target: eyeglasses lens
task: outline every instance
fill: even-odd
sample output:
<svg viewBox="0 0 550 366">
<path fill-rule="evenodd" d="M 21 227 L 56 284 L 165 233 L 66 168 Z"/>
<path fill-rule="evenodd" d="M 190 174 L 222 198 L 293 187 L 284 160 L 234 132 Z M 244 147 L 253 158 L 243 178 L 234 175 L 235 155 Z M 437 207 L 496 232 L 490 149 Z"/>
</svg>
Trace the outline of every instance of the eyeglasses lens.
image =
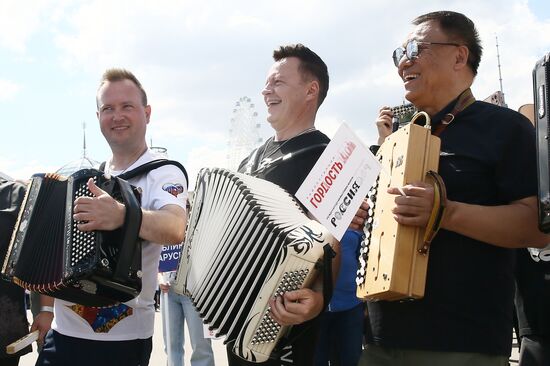
<svg viewBox="0 0 550 366">
<path fill-rule="evenodd" d="M 408 42 L 406 46 L 406 54 L 408 59 L 411 60 L 412 60 L 419 56 L 418 55 L 419 51 L 418 46 L 418 42 L 417 44 L 416 40 L 412 40 Z"/>
<path fill-rule="evenodd" d="M 400 61 L 404 55 L 405 54 L 405 50 L 403 47 L 399 47 L 395 49 L 392 56 L 393 58 L 394 63 L 396 67 L 398 66 Z"/>
</svg>

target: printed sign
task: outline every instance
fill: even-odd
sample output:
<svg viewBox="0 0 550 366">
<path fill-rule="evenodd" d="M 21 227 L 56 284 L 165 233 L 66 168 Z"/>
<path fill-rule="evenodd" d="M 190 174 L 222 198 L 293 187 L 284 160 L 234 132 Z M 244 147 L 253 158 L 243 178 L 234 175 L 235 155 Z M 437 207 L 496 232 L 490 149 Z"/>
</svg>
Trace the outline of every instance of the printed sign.
<svg viewBox="0 0 550 366">
<path fill-rule="evenodd" d="M 162 251 L 160 256 L 159 267 L 159 272 L 165 272 L 176 271 L 178 266 L 182 245 L 181 243 L 177 245 L 163 246 Z"/>
<path fill-rule="evenodd" d="M 381 165 L 371 152 L 344 122 L 339 129 L 295 195 L 321 224 L 325 226 L 337 240 L 340 240 L 351 222 L 367 193 L 375 181 L 381 169 Z"/>
</svg>

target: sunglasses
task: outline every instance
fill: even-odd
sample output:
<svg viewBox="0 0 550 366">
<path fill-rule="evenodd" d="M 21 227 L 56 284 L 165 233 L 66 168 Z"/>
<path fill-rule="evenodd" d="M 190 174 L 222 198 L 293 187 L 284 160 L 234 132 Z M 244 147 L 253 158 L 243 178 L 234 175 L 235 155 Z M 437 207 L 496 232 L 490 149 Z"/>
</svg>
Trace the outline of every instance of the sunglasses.
<svg viewBox="0 0 550 366">
<path fill-rule="evenodd" d="M 395 66 L 398 67 L 399 63 L 405 55 L 409 60 L 413 60 L 417 58 L 423 48 L 418 45 L 438 45 L 461 46 L 461 45 L 456 43 L 434 42 L 429 42 L 417 41 L 413 39 L 413 40 L 408 41 L 405 47 L 399 47 L 394 50 L 392 56 Z"/>
</svg>

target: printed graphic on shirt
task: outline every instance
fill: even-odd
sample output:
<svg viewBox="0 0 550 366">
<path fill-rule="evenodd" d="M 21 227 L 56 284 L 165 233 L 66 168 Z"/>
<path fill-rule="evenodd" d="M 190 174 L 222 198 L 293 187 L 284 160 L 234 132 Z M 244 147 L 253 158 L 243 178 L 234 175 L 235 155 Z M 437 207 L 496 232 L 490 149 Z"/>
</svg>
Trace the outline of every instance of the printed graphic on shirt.
<svg viewBox="0 0 550 366">
<path fill-rule="evenodd" d="M 292 345 L 288 345 L 282 349 L 281 354 L 280 360 L 281 362 L 281 366 L 283 366 L 294 365 Z"/>
<path fill-rule="evenodd" d="M 95 307 L 89 307 L 77 304 L 68 307 L 85 320 L 86 320 L 93 330 L 97 333 L 107 333 L 121 320 L 133 314 L 133 308 L 130 307 L 124 304 L 120 304 L 108 307 L 99 308 Z"/>
<path fill-rule="evenodd" d="M 183 187 L 181 184 L 177 183 L 167 183 L 162 186 L 162 188 L 163 190 L 171 194 L 176 197 L 181 193 L 183 193 L 184 188 Z"/>
</svg>

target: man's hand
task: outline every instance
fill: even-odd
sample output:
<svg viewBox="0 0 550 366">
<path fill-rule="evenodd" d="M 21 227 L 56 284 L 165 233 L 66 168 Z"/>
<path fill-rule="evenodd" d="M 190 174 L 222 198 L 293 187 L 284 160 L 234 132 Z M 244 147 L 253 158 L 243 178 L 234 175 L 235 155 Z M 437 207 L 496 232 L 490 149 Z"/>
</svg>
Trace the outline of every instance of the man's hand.
<svg viewBox="0 0 550 366">
<path fill-rule="evenodd" d="M 312 289 L 303 289 L 287 292 L 282 297 L 278 296 L 269 300 L 272 318 L 279 324 L 284 326 L 300 324 L 312 319 L 321 313 L 324 301 L 322 293 L 313 291 Z"/>
<path fill-rule="evenodd" d="M 37 330 L 39 330 L 39 336 L 37 342 L 38 346 L 42 346 L 44 342 L 44 338 L 46 334 L 50 329 L 54 314 L 51 312 L 47 312 L 43 311 L 38 313 L 33 322 L 30 332 Z"/>
<path fill-rule="evenodd" d="M 117 201 L 104 191 L 95 185 L 91 177 L 87 183 L 90 191 L 95 197 L 80 197 L 75 200 L 74 205 L 74 211 L 73 220 L 83 222 L 77 225 L 78 229 L 82 231 L 107 230 L 108 231 L 114 230 L 122 226 L 124 222 L 126 208 L 123 204 Z"/>
<path fill-rule="evenodd" d="M 367 199 L 365 198 L 362 203 L 351 222 L 349 226 L 349 229 L 357 230 L 358 231 L 362 231 L 364 223 L 368 216 L 368 211 L 369 207 Z"/>
<path fill-rule="evenodd" d="M 376 121 L 376 124 L 378 131 L 379 136 L 378 141 L 378 145 L 382 144 L 387 136 L 389 136 L 392 132 L 392 123 L 393 113 L 389 106 L 383 106 L 379 111 L 379 115 Z"/>
<path fill-rule="evenodd" d="M 170 283 L 160 283 L 159 286 L 162 292 L 165 293 L 169 292 L 171 286 Z"/>
<path fill-rule="evenodd" d="M 434 186 L 421 182 L 415 182 L 402 187 L 390 187 L 387 192 L 389 193 L 398 195 L 395 199 L 396 206 L 392 210 L 395 219 L 398 223 L 411 226 L 426 227 L 432 211 L 434 203 Z"/>
</svg>

